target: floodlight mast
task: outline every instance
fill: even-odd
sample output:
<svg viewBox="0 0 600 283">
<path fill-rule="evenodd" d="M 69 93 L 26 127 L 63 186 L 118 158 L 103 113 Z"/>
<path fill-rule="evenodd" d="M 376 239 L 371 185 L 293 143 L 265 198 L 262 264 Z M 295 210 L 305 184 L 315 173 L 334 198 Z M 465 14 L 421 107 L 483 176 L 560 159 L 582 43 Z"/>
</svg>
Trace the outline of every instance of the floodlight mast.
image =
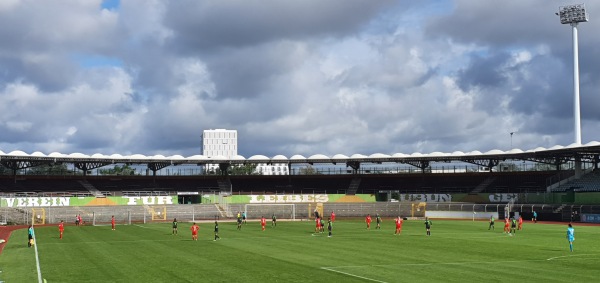
<svg viewBox="0 0 600 283">
<path fill-rule="evenodd" d="M 578 46 L 578 34 L 577 29 L 578 23 L 589 21 L 589 16 L 586 11 L 584 4 L 576 4 L 574 5 L 560 6 L 558 14 L 560 18 L 561 24 L 570 24 L 572 27 L 573 49 L 573 54 L 574 62 L 573 66 L 574 70 L 573 76 L 574 90 L 574 124 L 575 144 L 581 144 L 581 132 L 580 109 L 579 80 Z"/>
</svg>

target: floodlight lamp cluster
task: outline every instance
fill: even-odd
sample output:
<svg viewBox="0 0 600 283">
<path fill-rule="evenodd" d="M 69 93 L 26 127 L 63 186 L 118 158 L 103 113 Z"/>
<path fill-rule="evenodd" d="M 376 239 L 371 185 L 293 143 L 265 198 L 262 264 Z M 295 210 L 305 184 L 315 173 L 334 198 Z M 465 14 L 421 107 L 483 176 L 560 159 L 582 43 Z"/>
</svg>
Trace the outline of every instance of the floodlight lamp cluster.
<svg viewBox="0 0 600 283">
<path fill-rule="evenodd" d="M 558 14 L 560 18 L 561 24 L 575 24 L 581 22 L 585 22 L 589 21 L 589 16 L 585 8 L 585 4 L 577 4 L 573 5 L 561 6 L 560 5 Z"/>
</svg>

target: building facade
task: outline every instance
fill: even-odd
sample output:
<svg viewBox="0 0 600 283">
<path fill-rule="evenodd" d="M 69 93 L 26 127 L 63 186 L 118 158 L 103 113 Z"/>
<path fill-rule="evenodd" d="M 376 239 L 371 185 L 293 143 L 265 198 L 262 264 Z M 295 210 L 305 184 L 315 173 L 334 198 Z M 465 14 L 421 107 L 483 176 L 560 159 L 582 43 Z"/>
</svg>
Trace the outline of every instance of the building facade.
<svg viewBox="0 0 600 283">
<path fill-rule="evenodd" d="M 238 148 L 237 137 L 238 137 L 237 130 L 215 129 L 209 130 L 204 130 L 202 136 L 202 155 L 208 157 L 223 156 L 229 159 L 234 157 L 239 154 L 237 152 Z"/>
<path fill-rule="evenodd" d="M 222 156 L 228 159 L 232 158 L 238 155 L 238 140 L 237 142 L 238 135 L 237 130 L 217 129 L 213 129 L 209 130 L 204 130 L 202 136 L 202 155 L 209 157 Z M 287 164 L 282 163 L 280 164 L 256 164 L 257 166 L 255 172 L 256 174 L 265 175 L 288 175 L 289 173 Z M 219 167 L 218 164 L 207 164 L 205 170 L 209 173 L 215 173 Z"/>
</svg>

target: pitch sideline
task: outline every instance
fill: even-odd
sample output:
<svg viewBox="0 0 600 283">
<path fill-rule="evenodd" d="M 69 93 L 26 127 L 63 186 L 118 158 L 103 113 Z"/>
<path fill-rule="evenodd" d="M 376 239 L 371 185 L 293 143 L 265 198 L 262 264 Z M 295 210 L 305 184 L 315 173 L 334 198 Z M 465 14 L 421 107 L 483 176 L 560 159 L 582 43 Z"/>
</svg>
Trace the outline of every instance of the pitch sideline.
<svg viewBox="0 0 600 283">
<path fill-rule="evenodd" d="M 353 277 L 354 277 L 370 281 L 382 283 L 387 283 L 386 281 L 382 281 L 370 278 L 357 275 L 341 271 L 328 267 L 321 267 L 321 269 L 327 270 L 329 271 L 338 273 Z"/>
</svg>

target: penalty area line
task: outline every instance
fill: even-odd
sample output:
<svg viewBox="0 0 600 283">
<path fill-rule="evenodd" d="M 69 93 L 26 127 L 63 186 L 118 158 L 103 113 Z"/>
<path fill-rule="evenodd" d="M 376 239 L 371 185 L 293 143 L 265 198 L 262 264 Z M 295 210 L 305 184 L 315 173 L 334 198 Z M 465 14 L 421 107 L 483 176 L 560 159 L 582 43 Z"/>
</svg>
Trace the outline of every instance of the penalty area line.
<svg viewBox="0 0 600 283">
<path fill-rule="evenodd" d="M 336 270 L 331 268 L 325 267 L 321 267 L 321 269 L 327 270 L 329 271 L 338 273 L 353 277 L 362 279 L 374 282 L 387 283 L 387 282 L 374 279 L 366 277 L 353 274 L 341 271 Z"/>
<path fill-rule="evenodd" d="M 573 257 L 586 256 L 596 256 L 599 254 L 577 254 L 575 255 L 571 255 L 559 256 L 553 257 L 546 259 L 548 261 L 557 259 Z"/>
</svg>

